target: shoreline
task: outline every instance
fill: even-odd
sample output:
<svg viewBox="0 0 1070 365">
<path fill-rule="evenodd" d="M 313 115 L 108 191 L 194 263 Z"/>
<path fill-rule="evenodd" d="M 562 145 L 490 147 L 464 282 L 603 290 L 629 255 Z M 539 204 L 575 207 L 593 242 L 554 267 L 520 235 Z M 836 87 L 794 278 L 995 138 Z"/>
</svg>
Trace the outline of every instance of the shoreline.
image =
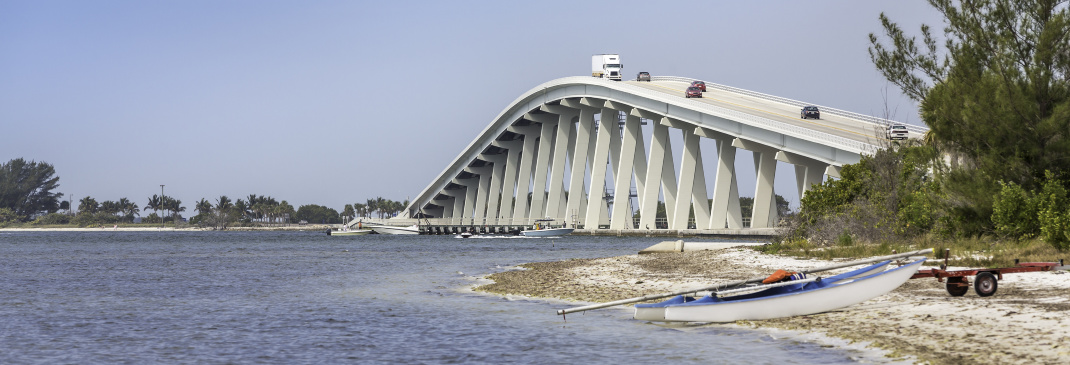
<svg viewBox="0 0 1070 365">
<path fill-rule="evenodd" d="M 919 362 L 946 364 L 1010 364 L 1061 363 L 1070 357 L 1070 271 L 1008 274 L 1004 276 L 995 295 L 981 298 L 971 290 L 964 297 L 950 297 L 942 284 L 931 278 L 913 279 L 890 293 L 854 306 L 820 314 L 758 321 L 742 321 L 726 324 L 704 324 L 710 326 L 734 325 L 753 328 L 795 331 L 818 334 L 887 351 L 889 358 L 912 358 Z M 494 294 L 597 303 L 708 286 L 714 284 L 769 274 L 778 269 L 795 270 L 829 265 L 834 261 L 797 259 L 760 253 L 749 249 L 731 248 L 719 250 L 623 256 L 534 263 L 519 265 L 522 269 L 487 275 L 493 283 L 477 286 L 473 290 Z"/>
<path fill-rule="evenodd" d="M 54 227 L 46 228 L 0 228 L 0 232 L 173 232 L 186 232 L 217 231 L 221 232 L 236 231 L 323 231 L 331 227 L 327 225 L 319 225 L 313 226 L 276 227 L 229 227 L 224 230 L 217 230 L 212 228 L 186 227 L 179 228 L 171 227 L 116 227 L 112 226 L 98 227 L 82 227 L 58 228 Z"/>
</svg>

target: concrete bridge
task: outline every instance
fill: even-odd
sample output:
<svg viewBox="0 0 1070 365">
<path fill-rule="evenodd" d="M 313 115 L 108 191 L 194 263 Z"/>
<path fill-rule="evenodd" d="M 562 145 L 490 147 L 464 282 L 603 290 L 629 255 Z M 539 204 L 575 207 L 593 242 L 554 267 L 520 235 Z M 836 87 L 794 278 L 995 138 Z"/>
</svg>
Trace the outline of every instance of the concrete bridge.
<svg viewBox="0 0 1070 365">
<path fill-rule="evenodd" d="M 821 106 L 821 119 L 801 119 L 799 109 L 807 103 L 706 82 L 707 89 L 702 98 L 685 98 L 683 93 L 693 79 L 655 76 L 651 82 L 616 82 L 589 77 L 568 77 L 546 82 L 516 98 L 406 207 L 407 218 L 419 217 L 430 224 L 468 226 L 520 226 L 532 224 L 535 219 L 550 218 L 587 230 L 672 230 L 735 231 L 776 227 L 778 220 L 774 188 L 777 161 L 793 164 L 799 197 L 811 186 L 829 176 L 838 177 L 841 166 L 858 162 L 863 154 L 871 154 L 888 142 L 883 136 L 888 120 Z M 753 152 L 756 180 L 751 217 L 741 216 L 735 160 L 738 149 Z M 669 133 L 681 133 L 682 150 L 680 162 L 673 157 Z M 716 153 L 704 155 L 699 142 L 702 137 L 716 141 Z M 655 220 L 659 200 L 665 203 L 665 219 Z M 913 139 L 927 131 L 923 127 L 909 126 Z M 715 181 L 707 181 L 705 168 L 716 168 Z M 688 218 L 693 208 L 694 220 Z"/>
</svg>

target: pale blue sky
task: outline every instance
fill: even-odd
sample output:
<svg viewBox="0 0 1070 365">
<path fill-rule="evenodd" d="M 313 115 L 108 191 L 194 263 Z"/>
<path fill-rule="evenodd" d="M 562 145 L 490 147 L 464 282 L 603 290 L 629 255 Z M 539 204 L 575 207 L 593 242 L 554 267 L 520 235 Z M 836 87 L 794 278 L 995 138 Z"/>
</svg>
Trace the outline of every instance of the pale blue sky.
<svg viewBox="0 0 1070 365">
<path fill-rule="evenodd" d="M 52 163 L 61 179 L 59 191 L 79 199 L 88 195 L 100 201 L 127 197 L 141 205 L 165 183 L 167 194 L 181 199 L 188 208 L 203 197 L 266 195 L 298 205 L 314 203 L 336 208 L 378 196 L 400 201 L 418 194 L 512 100 L 537 85 L 556 78 L 588 74 L 591 53 L 620 53 L 628 76 L 638 71 L 695 78 L 877 116 L 885 114 L 883 91 L 887 86 L 896 120 L 919 125 L 915 107 L 877 73 L 869 59 L 867 33 L 880 31 L 879 12 L 884 11 L 914 34 L 923 21 L 941 30 L 940 16 L 922 0 L 840 1 L 534 1 L 369 2 L 357 1 L 4 1 L 0 1 L 0 161 L 19 157 Z M 793 178 L 778 180 L 777 191 L 797 202 Z M 749 194 L 741 178 L 741 196 Z"/>
</svg>

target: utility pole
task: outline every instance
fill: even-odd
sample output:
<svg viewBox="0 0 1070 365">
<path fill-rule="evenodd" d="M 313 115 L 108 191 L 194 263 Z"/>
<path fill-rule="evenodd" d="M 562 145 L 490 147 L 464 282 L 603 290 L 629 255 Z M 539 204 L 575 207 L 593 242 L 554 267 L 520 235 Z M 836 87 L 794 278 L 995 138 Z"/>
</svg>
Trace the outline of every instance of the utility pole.
<svg viewBox="0 0 1070 365">
<path fill-rule="evenodd" d="M 162 206 L 164 199 L 164 184 L 162 184 L 160 185 L 161 189 L 161 194 L 160 199 L 158 204 Z M 161 221 L 161 230 L 164 226 L 164 221 L 162 217 L 160 217 Z"/>
</svg>

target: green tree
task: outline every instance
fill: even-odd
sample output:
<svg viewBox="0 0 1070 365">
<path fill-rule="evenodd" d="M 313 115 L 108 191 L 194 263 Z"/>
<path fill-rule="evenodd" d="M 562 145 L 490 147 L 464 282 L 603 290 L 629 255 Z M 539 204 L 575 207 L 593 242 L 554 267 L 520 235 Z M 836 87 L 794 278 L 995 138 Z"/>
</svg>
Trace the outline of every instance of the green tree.
<svg viewBox="0 0 1070 365">
<path fill-rule="evenodd" d="M 89 196 L 86 196 L 80 200 L 79 207 L 78 205 L 79 214 L 85 213 L 90 214 L 94 214 L 98 212 L 100 208 L 100 204 L 96 200 Z"/>
<path fill-rule="evenodd" d="M 44 162 L 26 161 L 20 157 L 0 165 L 0 208 L 7 208 L 14 212 L 20 221 L 28 221 L 32 216 L 42 213 L 52 213 L 59 210 L 59 200 L 64 194 L 53 192 L 59 185 L 59 177 L 55 175 L 54 167 L 50 164 Z"/>
<path fill-rule="evenodd" d="M 149 199 L 143 209 L 146 211 L 150 209 L 158 216 L 158 212 L 161 208 L 161 204 L 162 200 L 160 196 L 154 194 L 152 197 L 148 198 Z"/>
<path fill-rule="evenodd" d="M 340 216 L 336 210 L 323 206 L 312 204 L 300 206 L 297 210 L 295 219 L 317 224 L 334 224 L 341 223 Z"/>
<path fill-rule="evenodd" d="M 954 162 L 948 171 L 937 175 L 945 197 L 942 209 L 949 214 L 945 223 L 954 234 L 974 235 L 992 232 L 992 206 L 1002 187 L 997 181 L 1016 184 L 1030 192 L 1038 189 L 1046 171 L 1070 171 L 1070 13 L 1065 0 L 983 0 L 971 1 L 929 0 L 930 4 L 943 15 L 945 40 L 942 49 L 928 26 L 921 26 L 921 44 L 884 15 L 880 17 L 889 46 L 885 46 L 876 35 L 870 34 L 870 56 L 878 70 L 908 96 L 919 102 L 922 120 L 932 129 L 927 139 Z"/>
</svg>

